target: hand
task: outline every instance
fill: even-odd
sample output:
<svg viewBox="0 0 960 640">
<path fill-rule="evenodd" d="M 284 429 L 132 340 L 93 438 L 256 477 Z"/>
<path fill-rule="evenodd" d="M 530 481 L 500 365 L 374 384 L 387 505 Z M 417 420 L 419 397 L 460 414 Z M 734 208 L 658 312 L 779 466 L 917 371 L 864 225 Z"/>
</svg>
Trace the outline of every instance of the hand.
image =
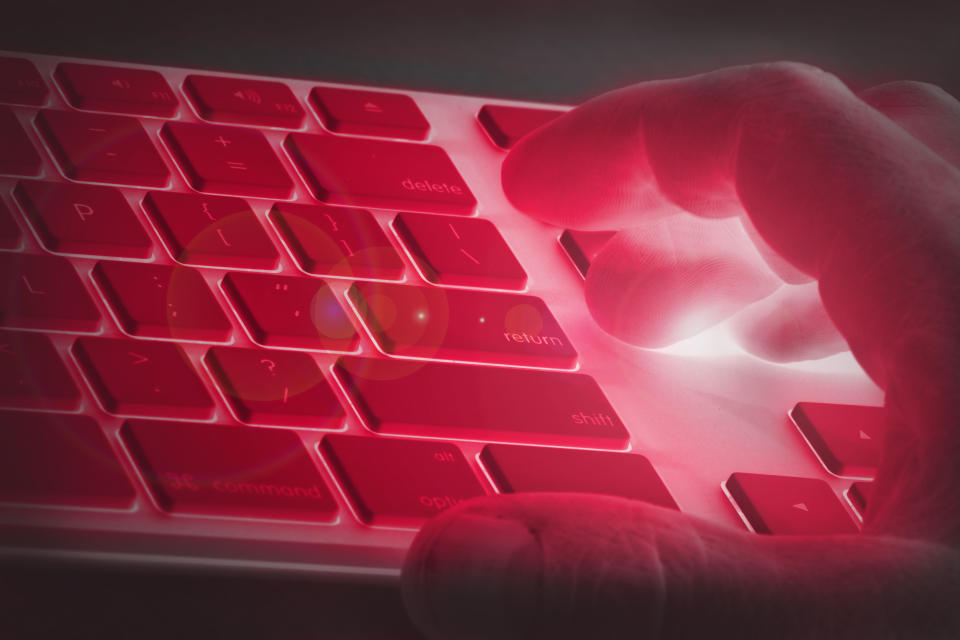
<svg viewBox="0 0 960 640">
<path fill-rule="evenodd" d="M 834 77 L 807 66 L 782 63 L 729 69 L 687 79 L 639 84 L 589 101 L 523 140 L 503 162 L 503 185 L 513 204 L 541 220 L 572 228 L 623 229 L 592 263 L 586 285 L 587 304 L 602 328 L 634 344 L 661 345 L 717 321 L 778 289 L 782 280 L 817 279 L 822 306 L 808 304 L 811 315 L 833 323 L 864 368 L 886 392 L 887 434 L 883 457 L 861 536 L 759 537 L 640 502 L 591 495 L 537 494 L 488 497 L 464 503 L 428 522 L 413 543 L 403 574 L 404 599 L 414 620 L 432 638 L 960 638 L 960 169 L 960 103 L 933 86 L 895 82 L 855 95 Z M 754 318 L 754 347 L 792 358 L 811 335 L 785 338 Z M 747 234 L 758 243 L 759 252 L 745 251 Z"/>
</svg>

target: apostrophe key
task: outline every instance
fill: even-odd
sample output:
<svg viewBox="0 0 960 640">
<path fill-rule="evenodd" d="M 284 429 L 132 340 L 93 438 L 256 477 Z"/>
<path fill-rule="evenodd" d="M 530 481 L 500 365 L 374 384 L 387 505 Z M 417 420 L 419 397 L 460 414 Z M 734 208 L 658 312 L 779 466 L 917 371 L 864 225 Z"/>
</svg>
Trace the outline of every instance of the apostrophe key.
<svg viewBox="0 0 960 640">
<path fill-rule="evenodd" d="M 288 87 L 280 82 L 254 80 L 243 78 L 190 75 L 184 80 L 184 89 L 202 118 L 217 122 L 298 129 L 302 126 L 305 113 Z"/>
<path fill-rule="evenodd" d="M 368 428 L 374 431 L 389 434 L 443 437 L 492 441 L 510 440 L 535 444 L 577 445 L 608 449 L 622 449 L 629 442 L 629 434 L 594 379 L 587 375 L 562 372 L 344 356 L 336 362 L 335 371 Z M 482 408 L 476 403 L 482 397 Z"/>
<path fill-rule="evenodd" d="M 65 258 L 55 256 L 5 252 L 0 254 L 0 284 L 2 288 L 3 304 L 0 308 L 0 324 L 7 327 L 64 331 L 95 332 L 100 328 L 101 316 L 74 268 Z"/>
<path fill-rule="evenodd" d="M 242 273 L 229 273 L 222 282 L 222 287 L 254 340 L 264 346 L 349 352 L 357 349 L 359 337 L 333 292 L 325 282 L 315 278 Z"/>
<path fill-rule="evenodd" d="M 604 494 L 640 500 L 674 509 L 678 507 L 654 468 L 644 456 L 632 453 L 505 445 L 486 445 L 480 455 L 480 459 L 501 493 L 544 492 L 571 492 Z"/>
<path fill-rule="evenodd" d="M 34 64 L 26 59 L 10 57 L 0 57 L 0 102 L 33 106 L 40 106 L 47 102 L 48 91 L 47 87 Z"/>
<path fill-rule="evenodd" d="M 565 111 L 497 105 L 484 105 L 476 117 L 496 145 L 504 149 L 509 149 L 523 136 L 562 115 Z"/>
<path fill-rule="evenodd" d="M 598 253 L 615 234 L 615 231 L 580 231 L 564 230 L 559 239 L 560 244 L 574 265 L 581 277 L 585 278 L 589 268 Z"/>
<path fill-rule="evenodd" d="M 150 216 L 174 258 L 179 262 L 192 265 L 251 269 L 274 270 L 278 267 L 279 254 L 245 199 L 170 192 L 149 192 L 143 202 L 144 208 Z"/>
<path fill-rule="evenodd" d="M 212 416 L 214 405 L 203 384 L 179 345 L 154 341 L 140 341 L 113 338 L 83 337 L 76 340 L 73 346 L 73 353 L 104 408 L 113 414 L 191 419 L 207 419 Z"/>
<path fill-rule="evenodd" d="M 34 408 L 66 411 L 76 409 L 80 401 L 79 393 L 63 362 L 48 337 L 41 334 L 0 330 L 0 406 L 8 408 Z"/>
<path fill-rule="evenodd" d="M 162 129 L 162 136 L 174 153 L 190 185 L 198 191 L 243 196 L 271 198 L 288 198 L 292 195 L 293 183 L 264 136 L 260 131 L 247 128 L 173 122 L 167 122 Z"/>
<path fill-rule="evenodd" d="M 161 509 L 172 513 L 319 522 L 329 522 L 337 516 L 337 506 L 313 462 L 296 433 L 287 430 L 224 425 L 138 420 L 129 420 L 121 428 L 121 437 L 144 476 L 152 494 Z"/>
<path fill-rule="evenodd" d="M 443 149 L 437 146 L 398 142 L 349 138 L 327 135 L 291 134 L 286 137 L 285 147 L 297 163 L 317 198 L 328 203 L 363 207 L 459 214 L 471 214 L 476 206 L 476 200 Z"/>
<path fill-rule="evenodd" d="M 395 356 L 569 369 L 576 364 L 577 354 L 559 325 L 541 299 L 531 296 L 484 291 L 472 291 L 376 282 L 355 282 L 349 290 L 348 296 L 381 350 Z"/>
<path fill-rule="evenodd" d="M 178 101 L 174 92 L 160 73 L 152 70 L 73 63 L 61 63 L 57 67 L 54 75 L 70 104 L 80 109 L 160 117 L 172 117 L 177 113 Z"/>
<path fill-rule="evenodd" d="M 286 241 L 301 268 L 308 273 L 352 278 L 399 279 L 403 276 L 403 263 L 382 229 L 367 210 L 332 207 L 321 205 L 304 205 L 277 203 L 269 216 Z"/>
<path fill-rule="evenodd" d="M 332 132 L 421 140 L 427 137 L 429 125 L 414 101 L 409 96 L 402 94 L 327 87 L 315 87 L 310 94 L 310 100 L 325 127 Z"/>
<path fill-rule="evenodd" d="M 21 233 L 19 227 L 14 219 L 12 214 L 7 205 L 1 198 L 0 201 L 0 249 L 14 249 L 20 246 L 21 240 Z"/>
<path fill-rule="evenodd" d="M 164 187 L 169 179 L 169 171 L 138 120 L 131 117 L 69 111 L 43 110 L 37 114 L 36 124 L 64 173 L 70 178 L 82 181 L 111 183 L 136 186 Z"/>
<path fill-rule="evenodd" d="M 724 488 L 748 527 L 756 533 L 780 535 L 821 535 L 858 533 L 857 527 L 827 483 L 818 479 L 747 473 L 734 473 L 724 484 Z"/>
<path fill-rule="evenodd" d="M 846 492 L 846 497 L 848 501 L 853 508 L 858 517 L 862 520 L 866 514 L 867 504 L 873 489 L 873 482 L 858 481 L 853 483 Z"/>
<path fill-rule="evenodd" d="M 45 247 L 51 251 L 74 254 L 146 259 L 152 255 L 152 243 L 123 195 L 115 188 L 62 182 L 20 181 L 16 186 L 15 195 Z"/>
<path fill-rule="evenodd" d="M 23 176 L 35 176 L 39 174 L 41 166 L 41 159 L 14 113 L 9 107 L 0 106 L 0 138 L 3 142 L 0 146 L 0 174 L 5 174 Z"/>
<path fill-rule="evenodd" d="M 399 213 L 393 221 L 394 228 L 414 258 L 427 280 L 438 284 L 518 290 L 525 288 L 527 275 L 496 228 L 490 221 L 482 219 L 407 213 Z"/>
<path fill-rule="evenodd" d="M 885 412 L 882 407 L 800 402 L 790 412 L 791 419 L 827 470 L 841 477 L 872 478 L 880 461 Z"/>
<path fill-rule="evenodd" d="M 374 525 L 415 527 L 431 516 L 462 501 L 486 494 L 458 448 L 448 443 L 430 442 L 333 434 L 322 438 L 320 449 L 362 522 Z"/>
<path fill-rule="evenodd" d="M 207 351 L 205 362 L 216 378 L 228 401 L 241 421 L 255 424 L 320 428 L 335 428 L 343 421 L 344 412 L 313 358 L 302 352 L 224 347 L 213 347 Z"/>
<path fill-rule="evenodd" d="M 139 337 L 225 342 L 229 339 L 231 326 L 204 280 L 196 270 L 188 267 L 106 261 L 99 261 L 91 273 L 104 293 L 120 324 L 127 333 Z"/>
<path fill-rule="evenodd" d="M 1 411 L 0 416 L 0 436 L 5 444 L 0 449 L 0 503 L 12 503 L 54 506 L 124 509 L 130 506 L 135 495 L 128 479 L 99 426 L 92 418 L 83 415 Z"/>
</svg>

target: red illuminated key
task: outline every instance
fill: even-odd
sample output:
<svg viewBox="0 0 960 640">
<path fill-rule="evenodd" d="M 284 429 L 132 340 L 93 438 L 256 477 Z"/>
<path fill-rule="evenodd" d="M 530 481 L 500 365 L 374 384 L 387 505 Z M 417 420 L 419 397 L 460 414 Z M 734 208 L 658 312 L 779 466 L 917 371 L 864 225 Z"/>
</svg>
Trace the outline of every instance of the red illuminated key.
<svg viewBox="0 0 960 640">
<path fill-rule="evenodd" d="M 0 105 L 0 138 L 3 142 L 0 146 L 0 174 L 7 174 L 27 176 L 35 176 L 40 172 L 41 164 L 41 159 L 17 118 L 11 109 Z"/>
<path fill-rule="evenodd" d="M 15 221 L 11 212 L 4 201 L 0 198 L 0 248 L 5 249 L 14 249 L 20 246 L 21 240 L 21 235 L 19 227 Z"/>
<path fill-rule="evenodd" d="M 195 419 L 206 419 L 212 416 L 214 406 L 201 381 L 179 345 L 153 341 L 137 341 L 126 339 L 83 337 L 76 340 L 73 347 L 73 353 L 105 409 L 114 414 Z"/>
<path fill-rule="evenodd" d="M 394 227 L 428 280 L 440 284 L 522 290 L 526 284 L 526 274 L 493 224 L 489 220 L 424 214 L 399 213 L 394 220 Z"/>
<path fill-rule="evenodd" d="M 282 83 L 241 78 L 189 75 L 184 82 L 184 89 L 203 119 L 220 122 L 290 128 L 296 129 L 301 127 L 304 117 L 304 111 L 288 87 Z"/>
<path fill-rule="evenodd" d="M 590 265 L 594 260 L 598 252 L 606 245 L 607 241 L 615 235 L 615 231 L 578 231 L 564 230 L 559 239 L 560 244 L 571 260 L 581 277 L 585 278 Z"/>
<path fill-rule="evenodd" d="M 343 410 L 313 359 L 305 353 L 272 350 L 214 347 L 207 351 L 205 362 L 216 378 L 228 401 L 241 421 L 255 424 L 323 428 L 338 427 L 344 416 Z"/>
<path fill-rule="evenodd" d="M 872 493 L 873 486 L 873 482 L 867 482 L 859 481 L 852 484 L 846 493 L 847 499 L 860 519 L 863 520 L 867 507 L 867 503 Z"/>
<path fill-rule="evenodd" d="M 316 87 L 311 91 L 310 100 L 325 127 L 334 132 L 421 140 L 427 137 L 429 125 L 414 101 L 409 96 L 402 94 L 327 87 Z"/>
<path fill-rule="evenodd" d="M 458 447 L 447 443 L 416 441 L 332 434 L 324 437 L 320 444 L 321 451 L 347 494 L 356 513 L 363 522 L 374 525 L 415 527 L 438 512 L 470 498 L 486 495 Z"/>
<path fill-rule="evenodd" d="M 339 351 L 355 351 L 359 342 L 359 337 L 335 296 L 325 282 L 315 278 L 239 273 L 230 273 L 223 279 L 222 286 L 255 341 L 266 346 Z"/>
<path fill-rule="evenodd" d="M 366 210 L 320 206 L 277 203 L 272 209 L 270 217 L 284 237 L 302 269 L 313 274 L 355 278 L 400 279 L 403 274 L 403 264 L 398 254 L 373 216 Z"/>
<path fill-rule="evenodd" d="M 20 181 L 15 190 L 16 196 L 45 247 L 52 251 L 76 254 L 137 258 L 149 258 L 152 253 L 152 243 L 124 197 L 114 188 L 60 182 Z"/>
<path fill-rule="evenodd" d="M 187 267 L 101 261 L 94 268 L 92 273 L 108 301 L 123 329 L 132 336 L 224 342 L 229 339 L 231 327 L 229 322 L 198 271 Z"/>
<path fill-rule="evenodd" d="M 57 67 L 54 75 L 70 104 L 81 109 L 163 117 L 171 117 L 176 114 L 178 103 L 174 92 L 160 73 L 151 70 L 72 63 L 61 63 Z"/>
<path fill-rule="evenodd" d="M 492 140 L 496 145 L 504 149 L 509 149 L 522 137 L 564 113 L 565 111 L 496 105 L 484 105 L 478 113 L 477 118 Z"/>
<path fill-rule="evenodd" d="M 38 106 L 42 105 L 47 101 L 48 89 L 33 63 L 25 59 L 8 57 L 0 57 L 0 102 Z"/>
<path fill-rule="evenodd" d="M 130 117 L 68 111 L 43 110 L 37 114 L 36 124 L 64 173 L 70 178 L 81 181 L 102 182 L 140 186 L 163 187 L 168 183 L 169 172 L 138 120 Z"/>
<path fill-rule="evenodd" d="M 259 131 L 235 127 L 167 122 L 162 129 L 162 136 L 176 155 L 180 165 L 192 187 L 199 191 L 245 196 L 272 198 L 288 198 L 292 194 L 293 183 L 264 136 Z"/>
<path fill-rule="evenodd" d="M 62 360 L 47 337 L 41 334 L 0 330 L 0 406 L 11 408 L 36 408 L 62 410 L 74 410 L 79 405 L 80 395 Z"/>
<path fill-rule="evenodd" d="M 723 486 L 749 528 L 757 533 L 780 535 L 820 535 L 857 533 L 858 529 L 828 484 L 818 479 L 745 473 L 733 473 Z"/>
<path fill-rule="evenodd" d="M 184 264 L 271 270 L 278 267 L 279 254 L 248 204 L 243 199 L 171 192 L 149 192 L 144 200 L 144 207 L 163 237 L 174 259 Z"/>
<path fill-rule="evenodd" d="M 799 402 L 790 413 L 791 419 L 827 470 L 836 475 L 846 477 L 873 478 L 880 460 L 882 439 L 884 431 L 884 409 L 880 407 Z"/>
<path fill-rule="evenodd" d="M 381 350 L 390 355 L 425 358 L 571 369 L 576 363 L 577 355 L 560 327 L 541 299 L 531 296 L 374 282 L 355 282 L 347 293 Z"/>
<path fill-rule="evenodd" d="M 156 501 L 163 510 L 175 513 L 309 521 L 331 521 L 337 514 L 336 504 L 297 434 L 292 431 L 251 427 L 138 420 L 129 420 L 121 428 L 121 437 L 142 471 Z"/>
<path fill-rule="evenodd" d="M 398 142 L 343 138 L 327 135 L 289 134 L 284 145 L 297 163 L 318 199 L 325 202 L 363 207 L 466 214 L 472 213 L 477 202 L 443 149 L 435 146 Z"/>
<path fill-rule="evenodd" d="M 571 373 L 345 356 L 337 360 L 335 371 L 367 426 L 373 431 L 402 435 L 422 435 L 494 441 L 507 439 L 538 444 L 580 445 L 604 448 L 624 448 L 630 436 L 594 379 L 589 376 Z"/>
<path fill-rule="evenodd" d="M 542 492 L 571 492 L 604 494 L 645 501 L 672 509 L 679 508 L 649 461 L 643 456 L 635 454 L 570 449 L 501 445 L 486 445 L 479 456 L 501 493 Z"/>
<path fill-rule="evenodd" d="M 0 308 L 0 324 L 7 327 L 86 332 L 96 332 L 100 326 L 100 315 L 73 267 L 66 259 L 56 256 L 15 253 L 0 253 L 0 280 L 4 293 L 3 304 Z"/>
<path fill-rule="evenodd" d="M 130 506 L 135 495 L 131 485 L 100 428 L 90 417 L 78 415 L 11 412 L 0 412 L 0 433 L 4 443 L 0 450 L 0 502 L 64 506 L 124 509 Z"/>
</svg>

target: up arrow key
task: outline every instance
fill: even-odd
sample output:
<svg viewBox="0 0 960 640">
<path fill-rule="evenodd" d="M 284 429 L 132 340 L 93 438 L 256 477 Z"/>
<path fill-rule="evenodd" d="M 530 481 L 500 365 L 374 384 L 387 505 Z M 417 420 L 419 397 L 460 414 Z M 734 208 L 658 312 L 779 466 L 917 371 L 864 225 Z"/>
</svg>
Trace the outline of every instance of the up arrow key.
<svg viewBox="0 0 960 640">
<path fill-rule="evenodd" d="M 809 509 L 805 503 L 798 503 L 793 505 L 794 508 L 807 512 L 809 512 Z"/>
</svg>

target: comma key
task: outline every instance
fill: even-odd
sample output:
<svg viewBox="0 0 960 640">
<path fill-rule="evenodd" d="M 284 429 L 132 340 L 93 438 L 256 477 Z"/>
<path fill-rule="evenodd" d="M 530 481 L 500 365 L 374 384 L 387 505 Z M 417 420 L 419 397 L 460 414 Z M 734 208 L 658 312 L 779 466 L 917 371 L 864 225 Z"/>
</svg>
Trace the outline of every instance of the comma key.
<svg viewBox="0 0 960 640">
<path fill-rule="evenodd" d="M 462 501 L 486 494 L 458 448 L 452 444 L 334 434 L 325 436 L 320 445 L 321 451 L 345 491 L 359 518 L 367 524 L 391 526 L 418 526 L 433 515 Z"/>
</svg>

